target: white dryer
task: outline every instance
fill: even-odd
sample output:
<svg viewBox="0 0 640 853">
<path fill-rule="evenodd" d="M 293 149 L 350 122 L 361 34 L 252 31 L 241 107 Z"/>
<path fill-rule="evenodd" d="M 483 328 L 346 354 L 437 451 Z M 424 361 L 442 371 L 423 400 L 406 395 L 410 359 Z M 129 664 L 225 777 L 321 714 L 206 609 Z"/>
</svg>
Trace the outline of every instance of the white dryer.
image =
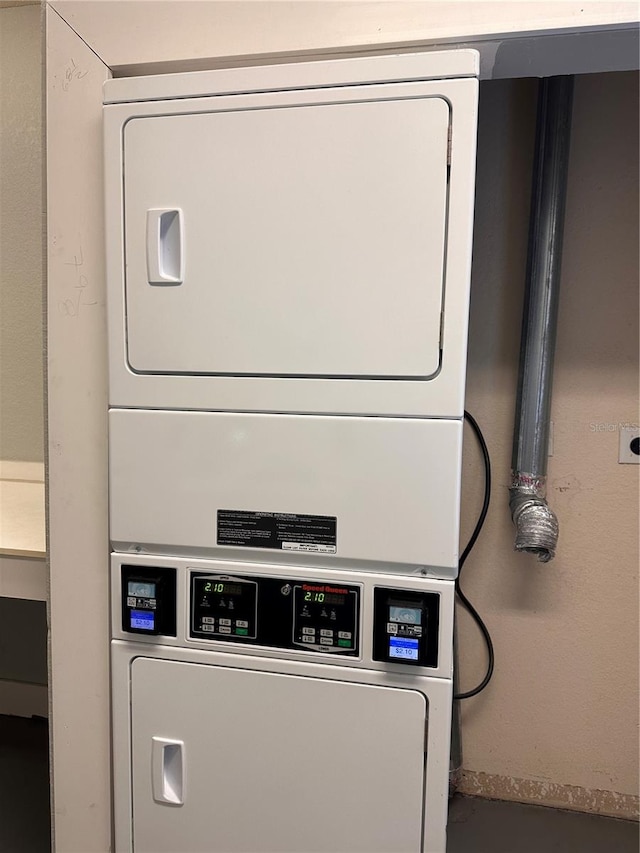
<svg viewBox="0 0 640 853">
<path fill-rule="evenodd" d="M 469 296 L 477 100 L 477 54 L 473 50 L 110 80 L 105 87 L 105 125 L 109 330 L 111 537 L 116 548 L 232 559 L 295 559 L 309 565 L 375 565 L 390 571 L 454 578 L 457 570 L 462 424 Z M 288 536 L 281 535 L 277 517 L 289 516 Z M 260 528 L 269 514 L 272 534 Z"/>
<path fill-rule="evenodd" d="M 453 591 L 451 582 L 313 569 L 303 571 L 273 565 L 113 555 L 112 565 L 113 625 L 112 659 L 116 852 L 122 853 L 442 853 L 445 849 L 452 691 L 452 633 Z"/>
<path fill-rule="evenodd" d="M 104 95 L 111 407 L 162 409 L 459 418 L 463 410 L 475 166 L 478 52 L 463 51 L 316 62 L 106 81 Z"/>
<path fill-rule="evenodd" d="M 109 458 L 112 619 L 112 696 L 116 853 L 444 853 L 452 692 L 453 579 L 457 575 L 462 432 L 474 182 L 478 56 L 467 50 L 291 64 L 108 81 L 104 87 L 109 341 Z"/>
</svg>

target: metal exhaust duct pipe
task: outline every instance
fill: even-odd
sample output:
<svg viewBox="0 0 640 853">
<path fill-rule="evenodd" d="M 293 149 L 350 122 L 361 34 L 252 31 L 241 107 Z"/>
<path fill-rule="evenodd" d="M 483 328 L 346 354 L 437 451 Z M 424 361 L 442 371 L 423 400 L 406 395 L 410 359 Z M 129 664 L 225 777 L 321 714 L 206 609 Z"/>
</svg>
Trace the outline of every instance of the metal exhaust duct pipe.
<svg viewBox="0 0 640 853">
<path fill-rule="evenodd" d="M 515 550 L 537 554 L 539 561 L 549 562 L 555 555 L 559 531 L 558 519 L 546 502 L 546 482 L 552 381 L 557 325 L 562 245 L 569 155 L 573 88 L 573 76 L 542 78 L 539 88 L 525 299 L 523 314 L 518 384 L 515 418 L 510 495 L 510 510 L 516 530 Z"/>
</svg>

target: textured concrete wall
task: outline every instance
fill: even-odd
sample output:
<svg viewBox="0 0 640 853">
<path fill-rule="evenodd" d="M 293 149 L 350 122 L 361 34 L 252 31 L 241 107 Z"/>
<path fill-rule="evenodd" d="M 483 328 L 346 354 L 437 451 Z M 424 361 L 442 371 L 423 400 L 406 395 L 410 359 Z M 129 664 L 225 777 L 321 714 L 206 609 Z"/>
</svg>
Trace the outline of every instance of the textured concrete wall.
<svg viewBox="0 0 640 853">
<path fill-rule="evenodd" d="M 42 163 L 42 44 L 40 7 L 36 6 L 0 8 L 0 459 L 43 461 L 43 271 L 42 246 L 43 198 Z"/>
<path fill-rule="evenodd" d="M 485 430 L 494 466 L 493 500 L 486 528 L 463 573 L 463 585 L 486 618 L 496 644 L 495 680 L 482 695 L 463 703 L 464 766 L 470 771 L 469 789 L 498 795 L 511 796 L 557 801 L 557 784 L 588 789 L 575 801 L 580 807 L 617 812 L 615 795 L 603 803 L 599 791 L 638 795 L 638 466 L 618 464 L 618 424 L 638 421 L 638 79 L 637 73 L 578 76 L 576 83 L 558 337 L 553 397 L 554 455 L 549 461 L 549 499 L 559 518 L 561 533 L 556 561 L 546 565 L 512 551 L 514 537 L 508 510 L 508 489 L 525 263 L 537 83 L 529 80 L 488 82 L 481 85 L 477 195 L 467 405 Z M 481 479 L 477 450 L 470 432 L 465 438 L 463 538 L 467 537 L 479 509 Z M 461 615 L 462 687 L 470 687 L 483 672 L 485 657 L 480 636 L 466 614 Z M 523 779 L 534 783 L 521 795 Z M 623 813 L 634 800 L 623 798 Z"/>
</svg>

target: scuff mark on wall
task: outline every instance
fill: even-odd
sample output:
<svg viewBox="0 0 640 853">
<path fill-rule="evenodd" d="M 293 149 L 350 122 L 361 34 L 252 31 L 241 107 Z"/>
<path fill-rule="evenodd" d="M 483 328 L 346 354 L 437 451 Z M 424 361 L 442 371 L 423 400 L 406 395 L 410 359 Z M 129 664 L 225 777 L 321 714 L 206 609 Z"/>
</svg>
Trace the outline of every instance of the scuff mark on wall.
<svg viewBox="0 0 640 853">
<path fill-rule="evenodd" d="M 522 779 L 468 770 L 463 770 L 460 785 L 458 789 L 460 793 L 487 798 L 535 804 L 592 813 L 620 818 L 637 819 L 639 814 L 639 796 L 609 791 L 584 788 L 579 786 L 565 785 L 546 780 Z"/>
</svg>

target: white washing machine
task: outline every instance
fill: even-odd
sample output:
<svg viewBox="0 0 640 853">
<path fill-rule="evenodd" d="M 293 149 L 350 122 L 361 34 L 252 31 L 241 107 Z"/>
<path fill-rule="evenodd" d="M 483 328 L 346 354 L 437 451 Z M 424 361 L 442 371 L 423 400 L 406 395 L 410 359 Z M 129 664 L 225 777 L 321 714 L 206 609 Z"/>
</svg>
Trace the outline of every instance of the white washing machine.
<svg viewBox="0 0 640 853">
<path fill-rule="evenodd" d="M 116 853 L 445 853 L 452 680 L 453 580 L 457 575 L 462 431 L 475 157 L 478 57 L 474 51 L 451 51 L 113 80 L 104 85 L 109 333 L 110 534 L 112 553 L 112 684 Z"/>
</svg>

